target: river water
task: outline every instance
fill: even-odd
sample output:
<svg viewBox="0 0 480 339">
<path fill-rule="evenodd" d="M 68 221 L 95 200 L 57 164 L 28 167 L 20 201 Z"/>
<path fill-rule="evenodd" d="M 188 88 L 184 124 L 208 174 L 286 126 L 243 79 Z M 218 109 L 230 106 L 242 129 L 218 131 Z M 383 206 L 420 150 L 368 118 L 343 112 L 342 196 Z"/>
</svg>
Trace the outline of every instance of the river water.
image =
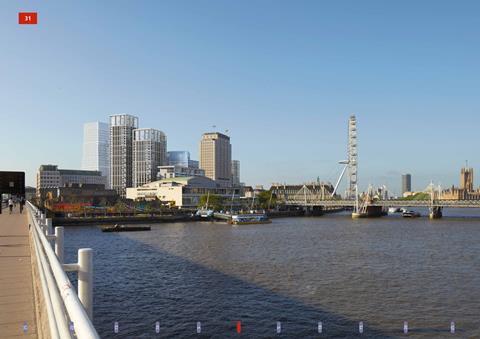
<svg viewBox="0 0 480 339">
<path fill-rule="evenodd" d="M 431 221 L 426 218 L 406 219 L 399 217 L 385 217 L 378 219 L 351 220 L 347 215 L 327 215 L 322 217 L 275 219 L 272 224 L 233 227 L 223 223 L 198 222 L 192 223 L 152 224 L 151 232 L 103 233 L 96 227 L 69 227 L 65 230 L 67 262 L 76 262 L 76 249 L 91 246 L 94 250 L 95 283 L 94 298 L 94 324 L 103 338 L 187 338 L 191 337 L 218 338 L 234 337 L 257 338 L 276 337 L 293 338 L 338 337 L 346 338 L 359 336 L 359 321 L 363 322 L 364 338 L 390 338 L 403 337 L 404 322 L 408 322 L 409 338 L 436 338 L 451 337 L 450 326 L 454 320 L 457 337 L 480 337 L 480 218 L 446 218 Z M 465 215 L 465 211 L 451 211 L 450 215 Z M 241 334 L 237 333 L 237 321 L 241 321 Z M 197 322 L 201 322 L 201 332 L 197 335 Z M 114 322 L 118 323 L 118 333 L 114 333 Z M 320 321 L 323 327 L 320 335 L 318 326 Z M 279 321 L 280 333 L 276 333 Z M 157 334 L 156 321 L 160 326 Z"/>
</svg>

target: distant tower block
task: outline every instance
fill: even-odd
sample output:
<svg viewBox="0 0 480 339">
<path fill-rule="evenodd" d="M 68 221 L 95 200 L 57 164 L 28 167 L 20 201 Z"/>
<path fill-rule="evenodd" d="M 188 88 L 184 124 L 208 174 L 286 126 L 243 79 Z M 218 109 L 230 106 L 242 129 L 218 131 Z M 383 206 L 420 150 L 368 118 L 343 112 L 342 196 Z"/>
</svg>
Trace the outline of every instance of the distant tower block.
<svg viewBox="0 0 480 339">
<path fill-rule="evenodd" d="M 357 150 L 357 123 L 355 115 L 351 115 L 349 119 L 348 128 L 348 165 L 349 185 L 347 191 L 347 198 L 351 199 L 355 199 L 357 192 L 357 167 L 358 163 L 357 158 L 358 155 Z"/>
</svg>

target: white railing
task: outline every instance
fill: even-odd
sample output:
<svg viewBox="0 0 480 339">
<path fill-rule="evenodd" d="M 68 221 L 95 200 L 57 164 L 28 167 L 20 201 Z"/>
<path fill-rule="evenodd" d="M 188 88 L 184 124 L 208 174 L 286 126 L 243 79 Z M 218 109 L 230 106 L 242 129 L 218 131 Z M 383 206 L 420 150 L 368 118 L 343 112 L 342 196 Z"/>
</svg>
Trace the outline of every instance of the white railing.
<svg viewBox="0 0 480 339">
<path fill-rule="evenodd" d="M 92 323 L 93 309 L 93 254 L 92 249 L 78 249 L 78 263 L 64 264 L 63 239 L 63 227 L 55 227 L 54 234 L 52 228 L 52 220 L 47 218 L 31 203 L 27 201 L 27 208 L 29 216 L 29 225 L 32 235 L 40 278 L 41 287 L 46 305 L 51 339 L 78 338 L 83 339 L 100 338 Z M 66 271 L 78 271 L 78 297 L 67 276 Z M 51 247 L 53 242 L 55 250 Z"/>
</svg>

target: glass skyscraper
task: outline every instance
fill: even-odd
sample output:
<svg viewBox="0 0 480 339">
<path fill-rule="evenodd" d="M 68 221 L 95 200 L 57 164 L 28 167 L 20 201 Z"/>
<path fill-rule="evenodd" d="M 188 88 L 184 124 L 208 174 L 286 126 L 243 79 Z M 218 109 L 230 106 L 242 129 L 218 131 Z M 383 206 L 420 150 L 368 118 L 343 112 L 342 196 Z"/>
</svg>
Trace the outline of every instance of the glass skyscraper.
<svg viewBox="0 0 480 339">
<path fill-rule="evenodd" d="M 109 155 L 109 124 L 101 122 L 84 123 L 83 136 L 83 145 L 82 170 L 99 171 L 106 177 L 107 187 L 105 188 L 110 188 L 109 179 L 109 170 L 110 166 Z"/>
<path fill-rule="evenodd" d="M 191 160 L 190 157 L 190 152 L 186 151 L 171 151 L 167 153 L 168 163 L 169 166 L 176 166 L 192 168 L 199 168 L 199 162 L 195 160 Z"/>
<path fill-rule="evenodd" d="M 240 161 L 238 160 L 232 160 L 232 166 L 231 164 L 232 174 L 232 185 L 235 186 L 240 186 Z"/>
</svg>

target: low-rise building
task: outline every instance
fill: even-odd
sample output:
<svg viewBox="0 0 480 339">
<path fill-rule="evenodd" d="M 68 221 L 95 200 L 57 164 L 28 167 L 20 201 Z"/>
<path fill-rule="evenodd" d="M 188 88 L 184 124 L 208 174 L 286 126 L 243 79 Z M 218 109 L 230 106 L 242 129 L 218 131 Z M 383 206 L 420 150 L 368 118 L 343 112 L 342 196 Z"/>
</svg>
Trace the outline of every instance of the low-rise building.
<svg viewBox="0 0 480 339">
<path fill-rule="evenodd" d="M 239 198 L 239 188 L 220 187 L 215 181 L 203 176 L 192 176 L 190 177 L 177 177 L 164 179 L 153 182 L 134 188 L 127 188 L 127 199 L 138 200 L 153 200 L 157 199 L 165 203 L 169 203 L 174 206 L 182 208 L 195 208 L 199 205 L 201 196 L 208 194 L 213 195 L 219 195 L 226 199 L 232 199 Z"/>
<path fill-rule="evenodd" d="M 62 187 L 57 188 L 56 196 L 60 202 L 76 203 L 77 202 L 91 203 L 93 205 L 112 205 L 117 201 L 118 195 L 116 191 L 112 189 L 105 189 L 105 185 L 85 184 L 69 184 L 69 185 Z"/>
<path fill-rule="evenodd" d="M 264 191 L 263 185 L 256 185 L 255 187 L 249 186 L 241 186 L 242 197 L 247 198 L 253 198 L 254 196 L 258 196 L 258 194 Z"/>
<path fill-rule="evenodd" d="M 41 199 L 45 198 L 47 192 L 51 191 L 60 187 L 64 187 L 70 184 L 87 184 L 104 185 L 104 188 L 107 184 L 107 178 L 99 171 L 79 170 L 63 169 L 59 169 L 57 165 L 41 165 L 37 173 L 37 183 L 36 187 L 37 191 L 37 197 Z"/>
</svg>

